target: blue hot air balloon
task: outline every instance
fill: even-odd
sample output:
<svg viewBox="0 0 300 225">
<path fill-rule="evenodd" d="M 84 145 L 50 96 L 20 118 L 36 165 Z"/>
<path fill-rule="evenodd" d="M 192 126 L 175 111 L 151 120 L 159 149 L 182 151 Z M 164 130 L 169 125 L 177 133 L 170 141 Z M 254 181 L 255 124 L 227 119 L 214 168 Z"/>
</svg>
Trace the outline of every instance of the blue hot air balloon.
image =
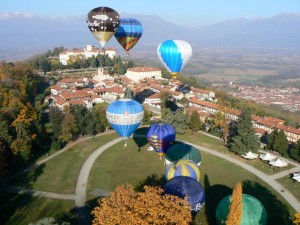
<svg viewBox="0 0 300 225">
<path fill-rule="evenodd" d="M 177 196 L 181 198 L 183 198 L 187 197 L 187 200 L 192 208 L 192 212 L 196 212 L 200 211 L 203 206 L 205 202 L 205 193 L 204 189 L 200 183 L 194 179 L 190 177 L 186 176 L 177 176 L 167 181 L 167 182 L 164 189 L 164 194 L 169 194 Z"/>
<path fill-rule="evenodd" d="M 192 49 L 191 45 L 187 42 L 182 40 L 166 40 L 159 45 L 157 49 L 157 54 L 159 58 L 167 70 L 170 72 L 174 79 L 175 79 L 181 70 L 185 65 L 188 61 L 192 55 Z"/>
<path fill-rule="evenodd" d="M 118 29 L 114 35 L 117 40 L 120 44 L 125 50 L 127 54 L 129 54 L 129 50 L 134 47 L 141 37 L 143 32 L 143 27 L 141 23 L 136 19 L 132 18 L 124 18 L 120 19 L 120 24 Z"/>
<path fill-rule="evenodd" d="M 130 99 L 119 99 L 121 100 L 116 100 L 109 105 L 106 111 L 106 117 L 111 126 L 120 136 L 124 138 L 125 142 L 125 147 L 127 144 L 126 139 L 132 135 L 134 131 L 138 128 L 142 120 L 144 115 L 144 111 L 142 106 L 141 105 L 141 104 L 134 100 Z"/>
<path fill-rule="evenodd" d="M 148 142 L 155 150 L 159 155 L 160 157 L 164 155 L 169 147 L 174 143 L 176 134 L 174 128 L 170 124 L 160 123 L 158 124 L 154 124 L 149 127 L 147 133 L 147 138 Z"/>
</svg>

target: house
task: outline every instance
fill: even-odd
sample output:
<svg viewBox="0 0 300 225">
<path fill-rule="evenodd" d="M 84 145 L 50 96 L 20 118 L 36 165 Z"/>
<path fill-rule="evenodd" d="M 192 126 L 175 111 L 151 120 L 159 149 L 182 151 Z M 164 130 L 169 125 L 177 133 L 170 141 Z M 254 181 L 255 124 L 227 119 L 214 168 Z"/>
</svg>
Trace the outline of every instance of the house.
<svg viewBox="0 0 300 225">
<path fill-rule="evenodd" d="M 146 78 L 162 79 L 161 78 L 161 70 L 157 68 L 151 67 L 136 67 L 132 68 L 129 68 L 125 74 L 125 76 L 134 81 L 137 82 Z"/>
<path fill-rule="evenodd" d="M 98 49 L 91 45 L 87 45 L 87 47 L 83 49 L 79 49 L 67 50 L 64 51 L 59 54 L 59 60 L 62 65 L 68 65 L 68 63 L 77 57 L 81 58 L 82 59 L 86 59 L 94 56 L 95 57 L 100 54 L 101 55 L 107 55 L 112 59 L 115 57 L 116 53 L 115 49 L 111 48 L 109 48 L 106 50 L 102 50 Z"/>
</svg>

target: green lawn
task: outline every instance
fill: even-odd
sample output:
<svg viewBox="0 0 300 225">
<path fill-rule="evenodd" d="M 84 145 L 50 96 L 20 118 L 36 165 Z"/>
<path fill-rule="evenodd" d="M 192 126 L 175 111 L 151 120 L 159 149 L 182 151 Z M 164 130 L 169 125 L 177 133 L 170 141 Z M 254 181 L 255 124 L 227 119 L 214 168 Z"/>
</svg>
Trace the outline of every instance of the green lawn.
<svg viewBox="0 0 300 225">
<path fill-rule="evenodd" d="M 206 191 L 206 213 L 202 212 L 198 214 L 195 220 L 201 219 L 202 224 L 216 224 L 214 219 L 215 215 L 215 210 L 219 201 L 224 197 L 231 193 L 233 188 L 239 180 L 243 183 L 244 192 L 256 197 L 264 204 L 269 216 L 269 224 L 291 224 L 288 218 L 290 213 L 293 215 L 294 211 L 284 199 L 267 184 L 251 173 L 243 169 L 238 166 L 227 161 L 204 152 L 201 152 L 202 158 L 201 169 L 201 180 L 200 182 Z M 164 180 L 160 178 L 163 176 L 165 169 L 164 161 L 159 159 L 155 152 L 150 152 L 146 151 L 147 143 L 145 138 L 129 139 L 127 148 L 123 147 L 121 143 L 114 145 L 106 151 L 98 158 L 93 167 L 91 176 L 89 177 L 88 188 L 88 193 L 98 189 L 113 190 L 116 186 L 127 182 L 138 188 L 143 184 L 153 184 L 164 185 Z M 87 196 L 91 200 L 96 198 L 91 193 Z M 138 149 L 140 146 L 140 152 Z"/>
<path fill-rule="evenodd" d="M 205 210 L 198 214 L 194 221 L 200 219 L 203 225 L 207 224 L 214 225 L 215 210 L 219 201 L 224 197 L 232 192 L 232 189 L 239 180 L 243 183 L 243 191 L 259 199 L 265 206 L 269 216 L 268 224 L 290 225 L 289 214 L 293 214 L 294 210 L 290 206 L 283 198 L 268 185 L 254 175 L 243 169 L 227 161 L 201 151 L 202 158 L 201 169 L 201 180 L 200 182 L 205 189 L 207 197 Z M 95 190 L 100 189 L 111 191 L 118 185 L 128 182 L 140 190 L 144 184 L 159 185 L 164 185 L 165 181 L 163 177 L 165 169 L 164 160 L 160 160 L 156 153 L 147 151 L 148 144 L 146 138 L 134 137 L 129 139 L 127 147 L 124 147 L 122 142 L 116 144 L 102 153 L 93 166 L 87 186 L 88 199 L 90 204 L 95 204 L 97 198 L 90 193 Z M 75 185 L 79 171 L 84 162 L 87 158 L 94 150 L 118 136 L 115 134 L 94 138 L 74 146 L 69 150 L 49 161 L 45 164 L 24 174 L 12 181 L 12 184 L 28 188 L 32 188 L 37 190 L 64 193 L 74 193 Z M 11 206 L 0 211 L 5 221 L 12 221 L 6 224 L 19 224 L 17 220 L 22 217 L 25 222 L 32 222 L 44 217 L 39 213 L 46 211 L 45 215 L 60 217 L 67 215 L 74 205 L 73 201 L 60 201 L 43 198 L 35 198 L 15 195 L 17 197 L 9 197 L 15 199 Z M 228 151 L 221 141 L 204 135 L 187 133 L 186 135 L 177 135 L 177 139 L 181 139 L 228 154 L 240 160 L 245 160 Z M 138 134 L 145 134 L 148 128 L 139 128 Z M 32 213 L 35 216 L 31 217 L 31 212 L 37 207 L 39 209 Z M 11 209 L 16 209 L 15 214 Z M 43 204 L 38 202 L 43 200 Z M 55 209 L 52 209 L 52 204 Z"/>
<path fill-rule="evenodd" d="M 293 194 L 299 201 L 300 198 L 300 183 L 295 181 L 294 182 L 290 175 L 289 175 L 285 177 L 283 177 L 281 178 L 277 180 L 277 181 Z"/>
<path fill-rule="evenodd" d="M 0 193 L 0 202 L 1 200 L 0 209 L 0 224 L 13 225 L 27 225 L 32 222 L 35 222 L 43 218 L 48 217 L 52 217 L 66 221 L 74 222 L 74 216 L 73 212 L 74 206 L 74 201 L 63 200 L 59 200 L 47 198 L 37 197 L 33 197 L 25 195 L 6 194 Z"/>
<path fill-rule="evenodd" d="M 68 150 L 36 168 L 28 171 L 20 176 L 11 181 L 10 184 L 26 188 L 31 189 L 42 191 L 56 192 L 61 193 L 72 194 L 75 192 L 75 188 L 79 172 L 83 164 L 90 154 L 95 150 L 106 143 L 117 137 L 119 137 L 115 133 L 106 135 L 89 139 L 89 140 L 79 143 Z"/>
</svg>

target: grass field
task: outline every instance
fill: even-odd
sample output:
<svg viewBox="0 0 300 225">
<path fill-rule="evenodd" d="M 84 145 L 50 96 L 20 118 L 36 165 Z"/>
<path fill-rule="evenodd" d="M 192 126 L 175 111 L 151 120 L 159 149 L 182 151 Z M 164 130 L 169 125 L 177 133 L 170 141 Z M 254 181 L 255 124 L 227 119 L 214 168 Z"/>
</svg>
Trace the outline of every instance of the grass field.
<svg viewBox="0 0 300 225">
<path fill-rule="evenodd" d="M 10 184 L 34 190 L 54 192 L 69 194 L 73 194 L 75 189 L 76 184 L 79 172 L 83 164 L 87 158 L 94 150 L 118 136 L 114 133 L 108 135 L 92 138 L 84 142 L 82 142 L 72 147 L 68 150 L 45 163 L 34 169 L 30 170 L 18 177 L 11 181 Z"/>
<path fill-rule="evenodd" d="M 4 193 L 6 194 L 4 195 L 0 193 L 0 198 L 1 202 L 0 207 L 0 224 L 13 225 L 27 225 L 30 223 L 38 221 L 42 218 L 49 217 L 53 217 L 57 219 L 61 219 L 65 221 L 75 222 L 74 217 L 74 201 L 62 200 L 58 200 L 47 198 L 37 197 L 33 197 L 25 195 L 17 195 Z"/>
<path fill-rule="evenodd" d="M 284 199 L 267 184 L 254 175 L 243 169 L 227 161 L 201 151 L 202 158 L 201 168 L 201 180 L 200 182 L 205 189 L 207 197 L 205 210 L 198 214 L 195 221 L 200 219 L 203 225 L 207 224 L 214 225 L 215 210 L 219 201 L 231 192 L 237 181 L 243 182 L 243 191 L 256 197 L 264 204 L 269 216 L 268 221 L 269 225 L 279 224 L 284 225 L 290 225 L 289 215 L 295 212 Z M 148 144 L 146 138 L 134 137 L 129 139 L 127 148 L 121 142 L 113 146 L 102 153 L 93 166 L 87 186 L 88 199 L 90 205 L 95 204 L 97 197 L 89 193 L 97 189 L 101 189 L 109 191 L 113 190 L 117 185 L 128 182 L 140 190 L 144 184 L 164 186 L 165 181 L 163 176 L 165 169 L 164 161 L 159 159 L 156 153 L 147 151 Z M 39 167 L 26 173 L 17 179 L 13 180 L 12 184 L 43 191 L 48 191 L 62 193 L 74 193 L 76 180 L 80 169 L 83 163 L 89 155 L 100 146 L 116 137 L 116 133 L 111 135 L 94 138 L 82 143 L 77 144 L 70 150 L 65 152 Z M 74 208 L 74 203 L 71 201 L 61 201 L 44 198 L 29 197 L 25 196 L 5 194 L 1 198 L 1 202 L 9 202 L 7 207 L 1 209 L 1 221 L 10 221 L 6 224 L 19 224 L 17 220 L 20 218 L 24 221 L 31 222 L 35 221 L 46 216 L 52 216 L 58 218 L 65 218 L 72 221 Z M 239 160 L 245 160 L 228 151 L 221 141 L 198 133 L 188 133 L 184 135 L 177 135 L 177 139 L 183 139 L 190 142 L 231 155 Z M 137 130 L 137 134 L 146 134 L 147 128 L 144 127 Z M 296 192 L 298 188 L 291 186 L 290 188 Z M 263 166 L 258 164 L 255 167 Z M 270 174 L 275 173 L 270 170 Z M 15 208 L 15 212 L 11 211 Z"/>
</svg>

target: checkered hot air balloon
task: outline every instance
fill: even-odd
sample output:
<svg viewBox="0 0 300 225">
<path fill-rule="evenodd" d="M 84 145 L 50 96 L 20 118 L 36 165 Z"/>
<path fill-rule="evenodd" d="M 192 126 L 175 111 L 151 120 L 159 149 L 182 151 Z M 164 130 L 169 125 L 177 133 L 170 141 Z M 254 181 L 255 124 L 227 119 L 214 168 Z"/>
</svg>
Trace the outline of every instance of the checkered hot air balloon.
<svg viewBox="0 0 300 225">
<path fill-rule="evenodd" d="M 144 114 L 144 110 L 140 103 L 134 100 L 130 99 L 119 99 L 121 100 L 116 100 L 109 105 L 106 111 L 106 117 L 111 126 L 120 136 L 124 138 L 125 142 L 125 146 L 127 145 L 126 140 L 126 139 L 132 135 L 134 131 L 138 128 L 141 123 L 143 119 Z"/>
<path fill-rule="evenodd" d="M 180 161 L 174 162 L 172 163 L 167 166 L 165 173 L 165 178 L 168 180 L 172 179 L 173 177 L 180 176 L 187 176 L 193 178 L 199 182 L 200 180 L 200 171 L 198 166 L 193 161 L 187 160 L 178 160 Z"/>
</svg>

